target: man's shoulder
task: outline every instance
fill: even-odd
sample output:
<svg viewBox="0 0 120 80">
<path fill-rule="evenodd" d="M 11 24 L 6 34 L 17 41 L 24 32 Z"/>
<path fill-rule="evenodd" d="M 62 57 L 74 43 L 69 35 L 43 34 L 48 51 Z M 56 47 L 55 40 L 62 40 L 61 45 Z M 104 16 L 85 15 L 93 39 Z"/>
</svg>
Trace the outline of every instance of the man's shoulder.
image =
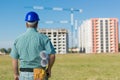
<svg viewBox="0 0 120 80">
<path fill-rule="evenodd" d="M 21 33 L 23 34 L 18 35 L 17 39 L 18 39 L 24 36 L 25 34 L 26 33 Z"/>
<path fill-rule="evenodd" d="M 15 39 L 15 43 L 16 42 L 26 34 L 24 33 L 20 34 L 22 35 L 17 36 L 17 38 Z"/>
</svg>

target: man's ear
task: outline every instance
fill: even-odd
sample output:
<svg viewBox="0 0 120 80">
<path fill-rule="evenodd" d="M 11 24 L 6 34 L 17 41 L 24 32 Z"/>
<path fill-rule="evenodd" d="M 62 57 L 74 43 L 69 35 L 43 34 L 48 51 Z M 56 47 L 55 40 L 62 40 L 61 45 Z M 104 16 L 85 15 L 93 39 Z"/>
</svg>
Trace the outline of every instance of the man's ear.
<svg viewBox="0 0 120 80">
<path fill-rule="evenodd" d="M 28 23 L 26 21 L 26 27 L 28 27 Z"/>
<path fill-rule="evenodd" d="M 36 24 L 36 29 L 38 26 L 38 21 Z"/>
</svg>

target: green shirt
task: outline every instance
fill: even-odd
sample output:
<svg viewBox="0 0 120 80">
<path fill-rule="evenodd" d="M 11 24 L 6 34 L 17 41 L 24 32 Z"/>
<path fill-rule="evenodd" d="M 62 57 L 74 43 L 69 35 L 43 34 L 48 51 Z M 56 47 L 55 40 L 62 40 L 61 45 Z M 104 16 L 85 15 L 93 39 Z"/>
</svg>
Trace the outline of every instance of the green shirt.
<svg viewBox="0 0 120 80">
<path fill-rule="evenodd" d="M 55 49 L 52 44 L 49 38 L 45 35 L 37 32 L 38 31 L 34 28 L 27 28 L 27 31 L 16 39 L 13 46 L 12 50 L 10 54 L 11 57 L 15 59 L 19 59 L 20 61 L 20 68 L 40 68 L 41 66 L 40 62 L 41 60 L 40 56 L 40 52 L 44 50 L 49 54 L 53 54 L 57 53 L 55 51 Z"/>
</svg>

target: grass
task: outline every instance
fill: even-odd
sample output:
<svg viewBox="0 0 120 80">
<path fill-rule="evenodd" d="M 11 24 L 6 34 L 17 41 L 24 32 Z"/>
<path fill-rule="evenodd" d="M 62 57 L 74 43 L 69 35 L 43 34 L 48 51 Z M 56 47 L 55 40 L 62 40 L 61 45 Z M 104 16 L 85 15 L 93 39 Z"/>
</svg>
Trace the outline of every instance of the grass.
<svg viewBox="0 0 120 80">
<path fill-rule="evenodd" d="M 13 74 L 12 67 L 11 58 L 8 56 L 1 56 L 0 54 L 0 80 L 13 80 Z"/>
<path fill-rule="evenodd" d="M 120 80 L 120 54 L 67 54 L 63 55 L 56 55 L 56 61 L 53 67 L 52 72 L 52 78 L 51 76 L 50 80 Z M 11 62 L 11 58 L 8 56 L 0 56 L 0 80 L 13 80 L 13 74 Z"/>
</svg>

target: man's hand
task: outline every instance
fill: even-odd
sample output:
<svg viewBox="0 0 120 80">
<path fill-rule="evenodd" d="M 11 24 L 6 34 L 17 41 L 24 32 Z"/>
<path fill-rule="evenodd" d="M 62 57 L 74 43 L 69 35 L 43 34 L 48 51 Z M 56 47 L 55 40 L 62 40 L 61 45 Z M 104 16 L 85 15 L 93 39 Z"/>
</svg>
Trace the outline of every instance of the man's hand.
<svg viewBox="0 0 120 80">
<path fill-rule="evenodd" d="M 47 68 L 46 73 L 47 77 L 50 78 L 51 76 L 51 70 L 48 70 Z"/>
<path fill-rule="evenodd" d="M 14 80 L 19 80 L 19 75 L 14 75 Z"/>
</svg>

